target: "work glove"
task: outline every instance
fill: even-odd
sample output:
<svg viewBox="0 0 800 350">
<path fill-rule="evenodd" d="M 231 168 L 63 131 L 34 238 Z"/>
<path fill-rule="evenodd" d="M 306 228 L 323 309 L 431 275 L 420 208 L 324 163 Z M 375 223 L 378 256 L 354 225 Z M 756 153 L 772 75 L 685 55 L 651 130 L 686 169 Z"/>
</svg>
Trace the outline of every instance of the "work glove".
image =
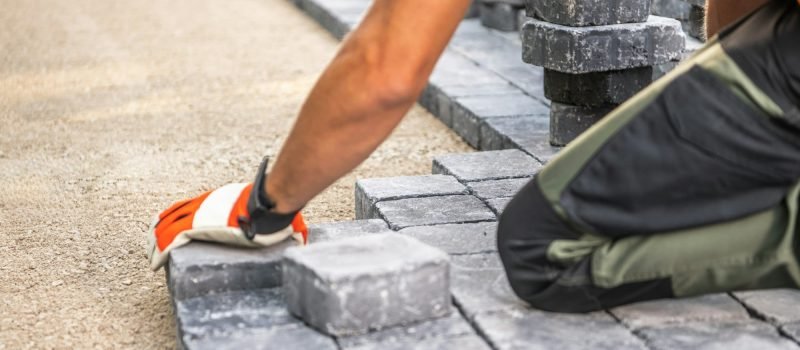
<svg viewBox="0 0 800 350">
<path fill-rule="evenodd" d="M 304 246 L 307 242 L 307 229 L 302 215 L 298 212 L 287 214 L 274 213 L 270 211 L 275 205 L 269 198 L 265 191 L 264 186 L 266 176 L 267 158 L 260 165 L 255 182 L 250 184 L 244 183 L 229 184 L 213 191 L 204 193 L 196 197 L 175 203 L 169 208 L 157 215 L 149 229 L 147 253 L 153 270 L 157 270 L 166 263 L 170 251 L 193 240 L 209 241 L 245 247 L 260 247 L 273 245 L 291 237 Z"/>
</svg>

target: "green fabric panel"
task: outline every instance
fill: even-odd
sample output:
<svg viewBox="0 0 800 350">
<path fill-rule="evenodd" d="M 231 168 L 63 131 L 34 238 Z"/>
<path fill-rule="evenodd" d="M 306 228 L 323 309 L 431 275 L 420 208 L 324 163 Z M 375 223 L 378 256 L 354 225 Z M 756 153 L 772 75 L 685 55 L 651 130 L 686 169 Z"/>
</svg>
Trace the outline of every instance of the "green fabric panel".
<svg viewBox="0 0 800 350">
<path fill-rule="evenodd" d="M 628 283 L 671 277 L 675 296 L 684 296 L 721 291 L 796 286 L 800 285 L 800 272 L 794 250 L 795 222 L 797 214 L 797 202 L 800 185 L 796 185 L 790 192 L 785 203 L 775 208 L 737 220 L 705 227 L 648 236 L 636 236 L 606 243 L 595 251 L 592 257 L 592 274 L 596 285 L 608 288 Z"/>
<path fill-rule="evenodd" d="M 599 247 L 610 241 L 611 239 L 588 234 L 584 234 L 579 240 L 555 240 L 548 245 L 547 257 L 549 261 L 560 263 L 567 266 L 575 264 L 593 253 Z"/>
</svg>

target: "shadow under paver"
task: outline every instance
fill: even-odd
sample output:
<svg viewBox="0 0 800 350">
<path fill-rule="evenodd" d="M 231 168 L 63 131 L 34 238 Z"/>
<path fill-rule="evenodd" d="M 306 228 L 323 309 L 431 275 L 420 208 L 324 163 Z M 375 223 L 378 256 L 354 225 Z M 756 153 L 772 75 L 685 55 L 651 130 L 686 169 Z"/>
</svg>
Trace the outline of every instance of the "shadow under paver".
<svg viewBox="0 0 800 350">
<path fill-rule="evenodd" d="M 470 325 L 458 312 L 446 317 L 401 327 L 395 327 L 377 331 L 363 335 L 339 338 L 338 343 L 342 350 L 378 350 L 395 349 L 399 350 L 412 349 L 490 350 L 488 344 L 478 336 Z"/>
<path fill-rule="evenodd" d="M 754 321 L 745 323 L 703 323 L 679 324 L 653 328 L 646 328 L 637 332 L 647 343 L 651 349 L 658 350 L 688 349 L 705 350 L 740 349 L 744 350 L 755 349 L 800 349 L 797 345 L 786 338 L 781 337 L 776 329 L 768 324 L 761 322 Z"/>
<path fill-rule="evenodd" d="M 681 299 L 668 299 L 644 302 L 617 307 L 609 311 L 631 329 L 637 329 L 649 326 L 672 324 L 681 324 L 693 322 L 747 322 L 751 321 L 746 309 L 734 299 L 726 294 L 715 294 Z"/>
<path fill-rule="evenodd" d="M 483 252 L 492 252 L 497 250 L 497 240 L 496 236 L 497 226 L 497 222 L 480 222 L 482 223 L 449 224 L 430 226 L 418 226 L 401 229 L 398 233 L 413 237 L 427 244 L 440 249 L 451 255 L 480 253 Z"/>
<path fill-rule="evenodd" d="M 355 189 L 355 197 L 356 219 L 379 218 L 374 206 L 381 201 L 448 195 L 459 195 L 468 193 L 467 188 L 453 177 L 444 175 L 424 175 L 422 176 L 411 176 L 380 178 L 361 179 L 356 182 Z"/>
<path fill-rule="evenodd" d="M 504 150 L 500 151 L 491 151 L 460 154 L 451 154 L 434 157 L 432 172 L 436 174 L 443 174 L 455 176 L 459 181 L 466 182 L 531 177 L 541 169 L 542 165 L 537 160 L 521 151 L 517 150 Z"/>
<path fill-rule="evenodd" d="M 494 213 L 481 201 L 472 195 L 455 195 L 453 196 L 442 196 L 404 199 L 378 202 L 375 207 L 378 215 L 385 220 L 393 230 L 399 230 L 407 227 L 462 223 L 483 222 L 496 220 Z"/>
</svg>

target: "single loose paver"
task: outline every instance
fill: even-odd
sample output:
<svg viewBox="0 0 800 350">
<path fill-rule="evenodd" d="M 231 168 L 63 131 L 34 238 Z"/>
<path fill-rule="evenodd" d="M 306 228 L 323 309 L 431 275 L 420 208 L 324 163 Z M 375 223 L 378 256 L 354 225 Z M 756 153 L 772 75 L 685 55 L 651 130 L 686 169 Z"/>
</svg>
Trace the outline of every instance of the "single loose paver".
<svg viewBox="0 0 800 350">
<path fill-rule="evenodd" d="M 658 300 L 638 303 L 619 307 L 612 309 L 611 313 L 629 327 L 635 329 L 650 326 L 701 321 L 706 322 L 724 322 L 739 321 L 744 322 L 750 320 L 747 310 L 727 294 L 714 294 L 690 298 Z"/>
<path fill-rule="evenodd" d="M 488 119 L 500 117 L 545 115 L 549 114 L 549 108 L 539 101 L 523 93 L 518 93 L 499 96 L 475 96 L 458 98 L 452 107 L 451 114 L 452 121 L 451 128 L 469 144 L 475 147 L 480 146 L 480 127 Z"/>
<path fill-rule="evenodd" d="M 636 333 L 644 338 L 651 349 L 658 350 L 689 349 L 703 350 L 732 349 L 774 349 L 778 350 L 789 349 L 799 349 L 797 345 L 787 339 L 780 336 L 775 328 L 765 323 L 753 321 L 745 323 L 701 323 L 679 324 L 654 328 L 646 328 Z"/>
<path fill-rule="evenodd" d="M 442 250 L 449 254 L 468 254 L 497 251 L 497 241 L 496 237 L 497 225 L 495 222 L 482 222 L 480 223 L 452 224 L 429 226 L 419 226 L 406 228 L 397 232 L 411 236 L 429 245 L 433 246 Z"/>
<path fill-rule="evenodd" d="M 468 322 L 459 314 L 459 313 L 455 312 L 449 316 L 428 321 L 421 322 L 406 326 L 395 327 L 377 331 L 362 335 L 339 338 L 338 343 L 341 349 L 345 350 L 426 349 L 488 350 L 489 348 L 485 341 L 478 336 Z"/>
<path fill-rule="evenodd" d="M 390 200 L 436 196 L 468 194 L 467 188 L 453 177 L 444 175 L 424 175 L 420 176 L 413 176 L 382 178 L 361 179 L 356 182 L 355 193 L 356 219 L 378 218 L 375 207 L 378 202 Z"/>
<path fill-rule="evenodd" d="M 382 234 L 321 243 L 287 250 L 283 267 L 284 288 L 289 311 L 323 333 L 339 336 L 361 334 L 372 330 L 401 325 L 445 316 L 450 313 L 451 305 L 449 290 L 449 257 L 443 252 L 407 236 L 391 233 Z"/>
<path fill-rule="evenodd" d="M 393 230 L 398 230 L 406 227 L 458 223 L 482 222 L 495 220 L 494 214 L 476 197 L 469 195 L 458 195 L 454 196 L 444 196 L 404 199 L 378 202 L 375 207 L 379 216 L 385 220 Z"/>
<path fill-rule="evenodd" d="M 541 163 L 532 157 L 519 150 L 504 150 L 500 151 L 491 151 L 462 154 L 451 154 L 434 157 L 432 169 L 433 174 L 443 174 L 455 176 L 459 181 L 466 182 L 506 179 L 511 178 L 531 177 L 541 169 Z"/>
</svg>

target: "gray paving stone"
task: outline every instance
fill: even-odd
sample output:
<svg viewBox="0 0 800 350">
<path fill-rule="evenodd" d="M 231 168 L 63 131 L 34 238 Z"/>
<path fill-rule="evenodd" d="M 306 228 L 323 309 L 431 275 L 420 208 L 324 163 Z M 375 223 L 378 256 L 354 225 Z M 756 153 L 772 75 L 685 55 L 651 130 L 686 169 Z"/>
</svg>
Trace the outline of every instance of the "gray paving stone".
<svg viewBox="0 0 800 350">
<path fill-rule="evenodd" d="M 485 313 L 477 315 L 475 322 L 480 332 L 484 333 L 495 349 L 502 350 L 515 349 L 538 350 L 552 350 L 614 349 L 625 350 L 631 349 L 642 350 L 647 349 L 644 343 L 633 335 L 625 328 L 605 313 L 577 314 L 562 314 L 548 313 L 532 310 L 506 310 L 502 311 Z M 674 349 L 691 349 L 687 347 Z"/>
<path fill-rule="evenodd" d="M 546 163 L 556 155 L 561 148 L 550 145 L 549 128 L 549 115 L 547 118 L 537 117 L 495 118 L 487 120 L 481 130 L 481 150 L 489 150 L 519 149 L 534 157 L 542 163 Z"/>
<path fill-rule="evenodd" d="M 562 146 L 566 145 L 577 137 L 613 110 L 616 106 L 586 107 L 570 105 L 553 102 L 551 105 L 550 124 L 550 143 L 554 145 Z"/>
<path fill-rule="evenodd" d="M 360 220 L 309 225 L 309 243 L 313 244 L 332 240 L 336 240 L 354 237 L 391 232 L 386 222 L 380 219 L 371 219 L 369 220 Z"/>
<path fill-rule="evenodd" d="M 439 87 L 454 86 L 461 86 L 496 85 L 508 84 L 509 83 L 490 71 L 477 65 L 475 62 L 452 50 L 446 50 L 444 54 L 440 57 L 434 70 L 429 79 L 430 83 Z"/>
<path fill-rule="evenodd" d="M 468 254 L 497 251 L 496 237 L 497 225 L 495 222 L 483 222 L 479 223 L 452 224 L 429 226 L 419 226 L 406 228 L 398 231 L 401 234 L 405 234 L 417 239 L 426 244 L 433 246 L 442 250 L 449 254 Z"/>
<path fill-rule="evenodd" d="M 502 150 L 500 151 L 490 151 L 459 154 L 450 154 L 434 157 L 432 170 L 433 174 L 442 174 L 455 176 L 460 182 L 467 182 L 527 177 L 531 177 L 542 168 L 541 164 L 532 157 L 519 150 Z"/>
<path fill-rule="evenodd" d="M 650 16 L 647 22 L 591 27 L 568 27 L 533 19 L 527 20 L 522 29 L 523 61 L 535 65 L 561 72 L 574 74 L 625 69 L 639 67 L 658 65 L 678 58 L 683 51 L 685 39 L 680 24 L 677 20 L 654 16 Z"/>
<path fill-rule="evenodd" d="M 488 345 L 477 335 L 469 324 L 459 313 L 455 312 L 448 317 L 422 322 L 408 326 L 389 328 L 364 335 L 348 337 L 338 339 L 338 344 L 342 350 L 393 349 L 403 350 L 408 349 L 477 349 L 489 349 Z"/>
<path fill-rule="evenodd" d="M 800 322 L 791 323 L 781 326 L 780 329 L 781 333 L 786 336 L 792 339 L 796 343 L 800 342 Z"/>
<path fill-rule="evenodd" d="M 485 204 L 475 197 L 470 195 L 453 195 L 451 196 L 444 196 L 404 199 L 380 202 L 376 204 L 376 211 L 389 225 L 394 230 L 399 230 L 407 227 L 446 224 L 493 221 L 497 218 Z"/>
<path fill-rule="evenodd" d="M 456 100 L 461 97 L 486 96 L 493 96 L 522 93 L 521 89 L 514 86 L 507 82 L 500 84 L 485 84 L 461 86 L 448 86 L 439 88 L 436 94 L 435 106 L 433 110 L 429 109 L 432 113 L 436 112 L 436 115 L 445 125 L 452 126 L 452 112 Z"/>
<path fill-rule="evenodd" d="M 681 20 L 688 20 L 691 9 L 691 5 L 681 0 L 653 0 L 651 7 L 651 14 L 658 16 L 666 17 Z"/>
<path fill-rule="evenodd" d="M 286 250 L 283 269 L 284 288 L 289 311 L 313 327 L 327 334 L 339 336 L 361 334 L 374 330 L 446 316 L 450 313 L 451 305 L 449 290 L 449 260 L 447 254 L 407 236 L 393 233 L 382 234 L 321 243 Z"/>
<path fill-rule="evenodd" d="M 500 117 L 543 115 L 549 113 L 548 107 L 535 99 L 525 94 L 520 93 L 497 96 L 477 96 L 458 98 L 452 108 L 451 114 L 452 122 L 450 126 L 458 134 L 469 144 L 477 148 L 480 144 L 480 129 L 483 123 L 488 119 Z"/>
<path fill-rule="evenodd" d="M 746 321 L 750 320 L 748 313 L 738 302 L 726 294 L 715 294 L 704 296 L 680 299 L 669 299 L 637 303 L 615 308 L 609 311 L 630 328 L 636 329 L 651 326 L 680 323 L 697 322 Z"/>
<path fill-rule="evenodd" d="M 705 41 L 706 34 L 705 33 L 705 7 L 701 6 L 696 6 L 692 5 L 691 8 L 688 29 L 688 34 L 693 37 L 702 41 Z"/>
<path fill-rule="evenodd" d="M 513 197 L 525 185 L 531 180 L 527 178 L 512 178 L 514 179 L 492 180 L 488 181 L 472 182 L 468 183 L 467 185 L 470 191 L 477 197 L 485 200 L 504 197 Z"/>
<path fill-rule="evenodd" d="M 655 328 L 648 328 L 642 329 L 638 333 L 653 350 L 692 349 L 700 350 L 735 349 L 797 349 L 796 345 L 787 339 L 780 336 L 775 328 L 765 323 L 758 322 L 740 323 L 704 323 L 679 324 Z"/>
<path fill-rule="evenodd" d="M 590 26 L 602 26 L 612 24 L 642 22 L 646 21 L 651 12 L 650 1 L 634 0 L 527 0 L 526 8 L 528 16 L 542 19 L 549 22 L 567 26 L 579 27 Z"/>
<path fill-rule="evenodd" d="M 510 31 L 517 31 L 520 26 L 519 20 L 521 12 L 524 12 L 524 4 L 513 4 L 512 2 L 498 1 L 481 1 L 479 11 L 481 23 L 488 28 L 509 32 Z"/>
<path fill-rule="evenodd" d="M 653 67 L 642 67 L 624 70 L 579 74 L 563 73 L 547 69 L 544 70 L 544 86 L 545 96 L 552 101 L 564 104 L 583 106 L 602 106 L 612 104 L 621 104 L 650 84 L 653 78 Z"/>
<path fill-rule="evenodd" d="M 170 253 L 169 263 L 167 267 L 167 284 L 173 299 L 180 300 L 204 295 L 238 290 L 259 289 L 277 287 L 281 285 L 281 263 L 284 250 L 297 244 L 291 240 L 287 240 L 275 246 L 255 249 L 234 247 L 217 244 L 196 241 L 174 250 Z"/>
<path fill-rule="evenodd" d="M 505 198 L 500 198 L 490 199 L 486 201 L 487 204 L 490 208 L 498 217 L 498 219 L 508 204 L 514 197 L 507 197 Z"/>
<path fill-rule="evenodd" d="M 277 327 L 244 331 L 234 337 L 212 337 L 188 340 L 183 345 L 184 350 L 238 350 L 245 349 L 268 350 L 276 348 L 298 350 L 338 350 L 336 342 L 331 338 L 301 324 L 291 324 Z"/>
<path fill-rule="evenodd" d="M 775 289 L 771 290 L 765 290 L 738 292 L 733 293 L 735 297 L 756 314 L 772 323 L 779 324 L 783 324 L 795 322 L 800 322 L 800 308 L 797 307 L 800 305 L 800 291 L 792 289 Z"/>
<path fill-rule="evenodd" d="M 456 304 L 465 316 L 473 320 L 477 314 L 493 311 L 515 309 L 528 309 L 528 305 L 516 297 L 509 284 L 499 257 L 496 253 L 460 255 L 451 257 L 451 288 Z"/>
<path fill-rule="evenodd" d="M 380 218 L 375 209 L 375 205 L 380 201 L 434 196 L 468 194 L 467 188 L 453 177 L 444 175 L 425 175 L 421 176 L 410 176 L 381 178 L 361 179 L 356 181 L 355 190 L 355 203 L 356 219 Z"/>
</svg>

